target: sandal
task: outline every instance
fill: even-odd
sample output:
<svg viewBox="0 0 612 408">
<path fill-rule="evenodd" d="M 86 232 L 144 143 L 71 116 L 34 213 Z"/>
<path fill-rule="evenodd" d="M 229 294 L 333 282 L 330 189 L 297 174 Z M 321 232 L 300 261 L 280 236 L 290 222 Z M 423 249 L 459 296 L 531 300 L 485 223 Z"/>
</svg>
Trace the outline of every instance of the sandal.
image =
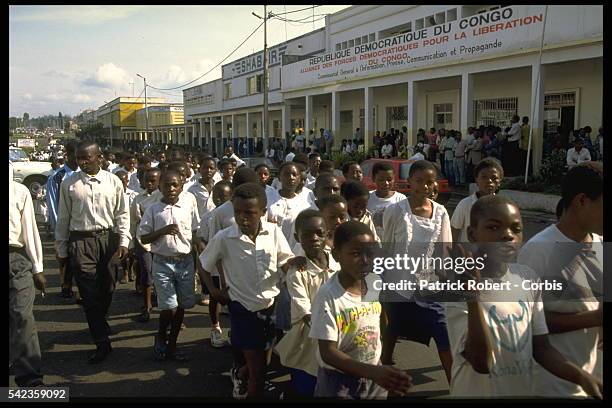
<svg viewBox="0 0 612 408">
<path fill-rule="evenodd" d="M 155 360 L 160 361 L 164 360 L 166 358 L 167 344 L 161 342 L 158 336 L 156 334 L 153 350 L 153 352 Z"/>
</svg>

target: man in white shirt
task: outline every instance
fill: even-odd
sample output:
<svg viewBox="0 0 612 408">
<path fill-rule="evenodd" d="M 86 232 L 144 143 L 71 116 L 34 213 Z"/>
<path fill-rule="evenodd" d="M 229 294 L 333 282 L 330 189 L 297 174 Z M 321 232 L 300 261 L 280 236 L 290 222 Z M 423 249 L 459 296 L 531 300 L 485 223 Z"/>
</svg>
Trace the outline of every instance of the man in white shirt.
<svg viewBox="0 0 612 408">
<path fill-rule="evenodd" d="M 584 162 L 591 161 L 591 158 L 589 150 L 584 148 L 582 140 L 580 138 L 576 138 L 574 144 L 574 148 L 568 149 L 566 159 L 569 170 L 577 165 Z"/>
<path fill-rule="evenodd" d="M 46 282 L 43 272 L 43 255 L 42 246 L 37 228 L 31 194 L 27 188 L 21 184 L 13 181 L 13 167 L 9 163 L 9 321 L 9 367 L 14 375 L 16 384 L 21 387 L 43 386 L 41 368 L 41 352 L 33 312 L 33 307 L 35 296 L 35 288 L 45 293 Z"/>
<path fill-rule="evenodd" d="M 560 294 L 572 296 L 567 299 L 559 299 L 559 294 L 551 291 L 543 291 L 544 310 L 549 331 L 549 342 L 571 362 L 592 374 L 597 362 L 597 348 L 601 329 L 603 325 L 603 313 L 601 299 L 603 291 L 603 166 L 593 162 L 579 165 L 570 170 L 562 181 L 562 202 L 563 210 L 559 222 L 544 229 L 525 244 L 519 253 L 518 262 L 528 266 L 544 279 L 561 281 L 565 290 Z M 535 395 L 558 398 L 583 397 L 587 395 L 579 386 L 554 376 L 536 364 L 535 371 Z M 575 292 L 570 288 L 579 288 L 579 292 Z"/>
<path fill-rule="evenodd" d="M 236 160 L 238 168 L 243 166 L 247 164 L 235 154 L 233 150 L 233 147 L 229 146 L 227 146 L 225 150 L 225 154 L 224 158 L 232 158 Z"/>
<path fill-rule="evenodd" d="M 129 231 L 129 213 L 125 203 L 122 183 L 116 176 L 100 168 L 102 154 L 98 145 L 92 142 L 81 142 L 77 150 L 77 160 L 81 171 L 74 173 L 61 183 L 59 209 L 55 235 L 57 252 L 60 263 L 70 262 L 70 266 L 74 271 L 79 291 L 83 299 L 83 306 L 92 338 L 98 348 L 90 357 L 89 362 L 93 364 L 103 361 L 112 350 L 109 338 L 110 328 L 106 319 L 115 285 L 112 275 L 112 265 L 128 255 L 128 248 L 131 237 Z M 110 235 L 113 228 L 117 231 L 119 243 Z"/>
<path fill-rule="evenodd" d="M 285 160 L 283 161 L 287 162 L 292 161 L 295 156 L 295 149 L 292 147 L 289 152 L 285 157 Z"/>
<path fill-rule="evenodd" d="M 381 154 L 383 159 L 390 159 L 393 151 L 393 146 L 388 142 L 386 142 L 383 146 L 381 150 Z"/>
</svg>

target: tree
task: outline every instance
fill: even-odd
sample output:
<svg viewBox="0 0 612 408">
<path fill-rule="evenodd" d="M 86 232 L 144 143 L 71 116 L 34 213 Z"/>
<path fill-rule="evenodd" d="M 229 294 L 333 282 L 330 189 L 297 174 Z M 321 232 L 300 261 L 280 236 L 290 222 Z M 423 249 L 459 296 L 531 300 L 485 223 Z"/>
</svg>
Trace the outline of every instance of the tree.
<svg viewBox="0 0 612 408">
<path fill-rule="evenodd" d="M 29 112 L 28 114 L 27 112 L 23 114 L 23 122 L 24 126 L 29 126 Z"/>
</svg>

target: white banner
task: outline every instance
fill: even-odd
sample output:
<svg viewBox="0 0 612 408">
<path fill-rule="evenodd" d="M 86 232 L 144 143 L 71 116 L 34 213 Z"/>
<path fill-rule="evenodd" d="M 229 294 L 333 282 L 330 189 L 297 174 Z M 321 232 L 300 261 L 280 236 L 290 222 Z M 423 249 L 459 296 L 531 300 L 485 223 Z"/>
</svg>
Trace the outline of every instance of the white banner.
<svg viewBox="0 0 612 408">
<path fill-rule="evenodd" d="M 282 73 L 284 88 L 295 88 L 371 75 L 405 70 L 457 61 L 475 59 L 539 47 L 542 33 L 545 6 L 529 6 L 522 5 L 506 7 L 485 13 L 478 14 L 455 21 L 371 42 L 343 50 L 315 56 L 305 60 L 284 66 Z M 584 38 L 602 24 L 594 20 L 588 29 L 577 12 L 581 6 L 570 6 L 565 10 L 559 10 L 561 6 L 549 6 L 547 21 L 547 42 L 559 42 L 576 40 L 572 37 Z M 553 7 L 557 7 L 551 20 L 551 11 Z M 590 23 L 593 18 L 588 18 L 586 23 Z"/>
<path fill-rule="evenodd" d="M 24 148 L 35 148 L 35 143 L 36 143 L 35 139 L 29 139 L 23 138 L 17 140 L 17 147 Z"/>
</svg>

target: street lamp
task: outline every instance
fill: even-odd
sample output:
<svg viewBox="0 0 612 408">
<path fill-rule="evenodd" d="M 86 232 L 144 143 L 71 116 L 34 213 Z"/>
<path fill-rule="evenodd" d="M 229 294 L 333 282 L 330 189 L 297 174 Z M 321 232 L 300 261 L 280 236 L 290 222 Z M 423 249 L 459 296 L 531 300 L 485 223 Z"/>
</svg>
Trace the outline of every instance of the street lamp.
<svg viewBox="0 0 612 408">
<path fill-rule="evenodd" d="M 136 75 L 144 80 L 144 86 L 145 106 L 145 124 L 146 136 L 146 140 L 148 140 L 148 133 L 149 129 L 148 122 L 148 113 L 147 94 L 147 89 L 146 78 L 137 73 Z"/>
<path fill-rule="evenodd" d="M 270 16 L 267 12 L 267 6 L 264 5 L 264 18 L 261 17 L 252 11 L 252 15 L 258 18 L 264 20 L 264 39 L 263 62 L 264 67 L 263 72 L 263 84 L 264 88 L 263 97 L 263 134 L 262 132 L 263 140 L 263 144 L 264 152 L 267 151 L 269 142 L 268 137 L 268 79 L 268 66 L 267 43 L 267 20 Z"/>
</svg>

